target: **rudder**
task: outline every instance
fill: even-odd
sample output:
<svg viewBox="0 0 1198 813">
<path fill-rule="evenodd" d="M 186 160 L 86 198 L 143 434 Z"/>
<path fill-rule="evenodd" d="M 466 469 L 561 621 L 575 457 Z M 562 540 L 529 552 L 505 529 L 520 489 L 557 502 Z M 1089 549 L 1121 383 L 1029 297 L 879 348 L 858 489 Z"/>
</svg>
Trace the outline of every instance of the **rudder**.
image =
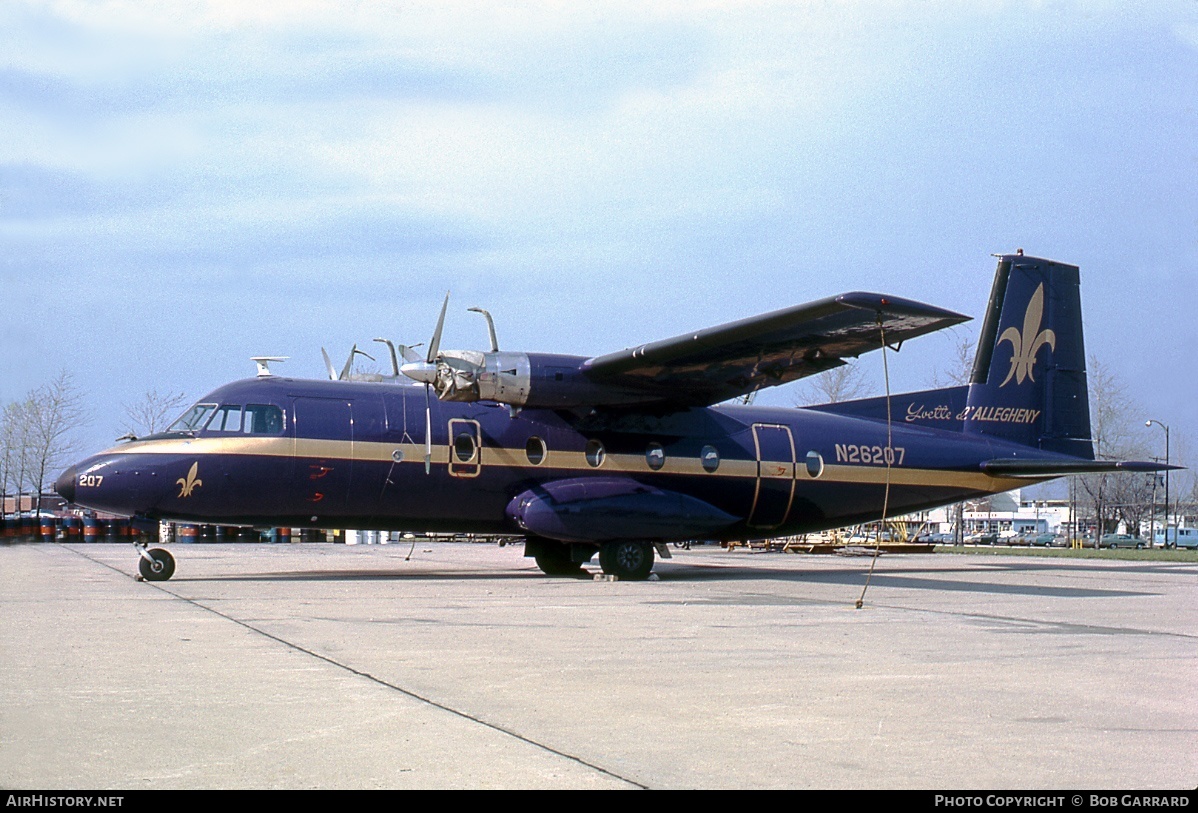
<svg viewBox="0 0 1198 813">
<path fill-rule="evenodd" d="M 965 432 L 999 438 L 1035 448 L 1093 460 L 1078 267 L 1019 254 L 1000 256 L 971 379 L 963 428 Z"/>
</svg>

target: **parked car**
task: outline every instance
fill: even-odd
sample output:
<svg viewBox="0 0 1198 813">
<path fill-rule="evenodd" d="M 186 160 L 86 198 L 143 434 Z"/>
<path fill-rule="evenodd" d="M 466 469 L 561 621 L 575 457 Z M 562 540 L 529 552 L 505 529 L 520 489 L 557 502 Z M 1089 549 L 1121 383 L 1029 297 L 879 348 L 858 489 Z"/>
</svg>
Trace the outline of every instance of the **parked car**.
<svg viewBox="0 0 1198 813">
<path fill-rule="evenodd" d="M 999 536 L 995 533 L 977 533 L 967 536 L 964 540 L 964 544 L 975 545 L 995 545 Z"/>
<path fill-rule="evenodd" d="M 1146 542 L 1136 537 L 1126 534 L 1116 534 L 1106 534 L 1101 537 L 1101 547 L 1113 549 L 1118 548 L 1129 548 L 1142 549 L 1146 547 Z"/>
</svg>

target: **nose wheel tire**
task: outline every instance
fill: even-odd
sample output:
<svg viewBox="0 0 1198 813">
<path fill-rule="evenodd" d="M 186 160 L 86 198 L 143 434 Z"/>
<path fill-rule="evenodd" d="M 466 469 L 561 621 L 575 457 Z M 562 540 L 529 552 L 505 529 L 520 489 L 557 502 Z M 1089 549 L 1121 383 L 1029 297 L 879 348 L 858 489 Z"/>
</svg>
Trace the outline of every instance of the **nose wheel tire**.
<svg viewBox="0 0 1198 813">
<path fill-rule="evenodd" d="M 607 543 L 602 546 L 599 553 L 600 566 L 605 574 L 621 580 L 635 581 L 648 579 L 654 563 L 654 547 L 648 542 L 627 540 Z"/>
<path fill-rule="evenodd" d="M 139 557 L 139 574 L 147 581 L 165 581 L 171 578 L 175 571 L 175 559 L 167 550 L 160 548 L 146 550 L 146 556 Z"/>
</svg>

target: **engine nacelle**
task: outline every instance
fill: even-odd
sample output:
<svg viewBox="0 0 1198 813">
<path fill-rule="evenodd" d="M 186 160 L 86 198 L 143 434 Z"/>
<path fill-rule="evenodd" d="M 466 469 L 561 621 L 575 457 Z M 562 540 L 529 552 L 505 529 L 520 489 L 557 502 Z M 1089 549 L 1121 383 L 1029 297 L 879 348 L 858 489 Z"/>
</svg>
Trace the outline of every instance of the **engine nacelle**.
<svg viewBox="0 0 1198 813">
<path fill-rule="evenodd" d="M 544 408 L 567 408 L 592 405 L 635 403 L 646 399 L 644 392 L 627 391 L 591 381 L 581 370 L 586 357 L 541 353 L 489 352 L 448 350 L 440 353 L 432 364 L 421 362 L 406 364 L 400 369 L 407 377 L 432 385 L 439 400 L 463 402 L 490 401 L 517 407 Z"/>
<path fill-rule="evenodd" d="M 435 392 L 440 400 L 468 402 L 486 400 L 516 406 L 526 406 L 530 392 L 530 365 L 528 354 L 498 351 L 486 353 L 474 351 L 446 351 L 439 356 L 436 362 Z"/>
</svg>

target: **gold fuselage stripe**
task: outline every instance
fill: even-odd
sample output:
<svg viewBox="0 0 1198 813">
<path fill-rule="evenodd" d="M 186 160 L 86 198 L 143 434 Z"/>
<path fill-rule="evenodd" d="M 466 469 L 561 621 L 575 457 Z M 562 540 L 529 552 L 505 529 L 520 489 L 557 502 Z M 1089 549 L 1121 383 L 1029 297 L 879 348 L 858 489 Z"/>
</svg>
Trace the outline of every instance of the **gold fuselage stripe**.
<svg viewBox="0 0 1198 813">
<path fill-rule="evenodd" d="M 106 450 L 102 455 L 170 455 L 193 456 L 232 455 L 291 458 L 316 458 L 370 462 L 389 462 L 399 466 L 423 467 L 426 446 L 422 443 L 395 443 L 280 437 L 207 437 L 135 441 Z M 464 466 L 477 464 L 481 470 L 496 468 L 629 474 L 645 477 L 664 475 L 685 475 L 713 478 L 759 479 L 757 459 L 722 459 L 716 472 L 707 472 L 697 457 L 668 457 L 661 469 L 651 470 L 644 455 L 608 453 L 600 467 L 590 466 L 583 451 L 548 450 L 541 464 L 529 463 L 523 449 L 483 446 L 472 461 L 459 462 Z M 1032 481 L 1025 478 L 998 477 L 979 472 L 899 466 L 890 468 L 889 481 L 894 486 L 942 487 L 996 493 L 1028 485 Z M 787 461 L 762 461 L 761 480 L 792 480 L 796 482 L 825 482 L 849 484 L 886 484 L 887 472 L 885 465 L 850 465 L 826 463 L 818 479 L 810 476 L 805 466 Z M 434 444 L 431 448 L 431 464 L 449 465 L 451 446 Z M 394 452 L 402 452 L 402 462 L 394 462 Z"/>
</svg>

